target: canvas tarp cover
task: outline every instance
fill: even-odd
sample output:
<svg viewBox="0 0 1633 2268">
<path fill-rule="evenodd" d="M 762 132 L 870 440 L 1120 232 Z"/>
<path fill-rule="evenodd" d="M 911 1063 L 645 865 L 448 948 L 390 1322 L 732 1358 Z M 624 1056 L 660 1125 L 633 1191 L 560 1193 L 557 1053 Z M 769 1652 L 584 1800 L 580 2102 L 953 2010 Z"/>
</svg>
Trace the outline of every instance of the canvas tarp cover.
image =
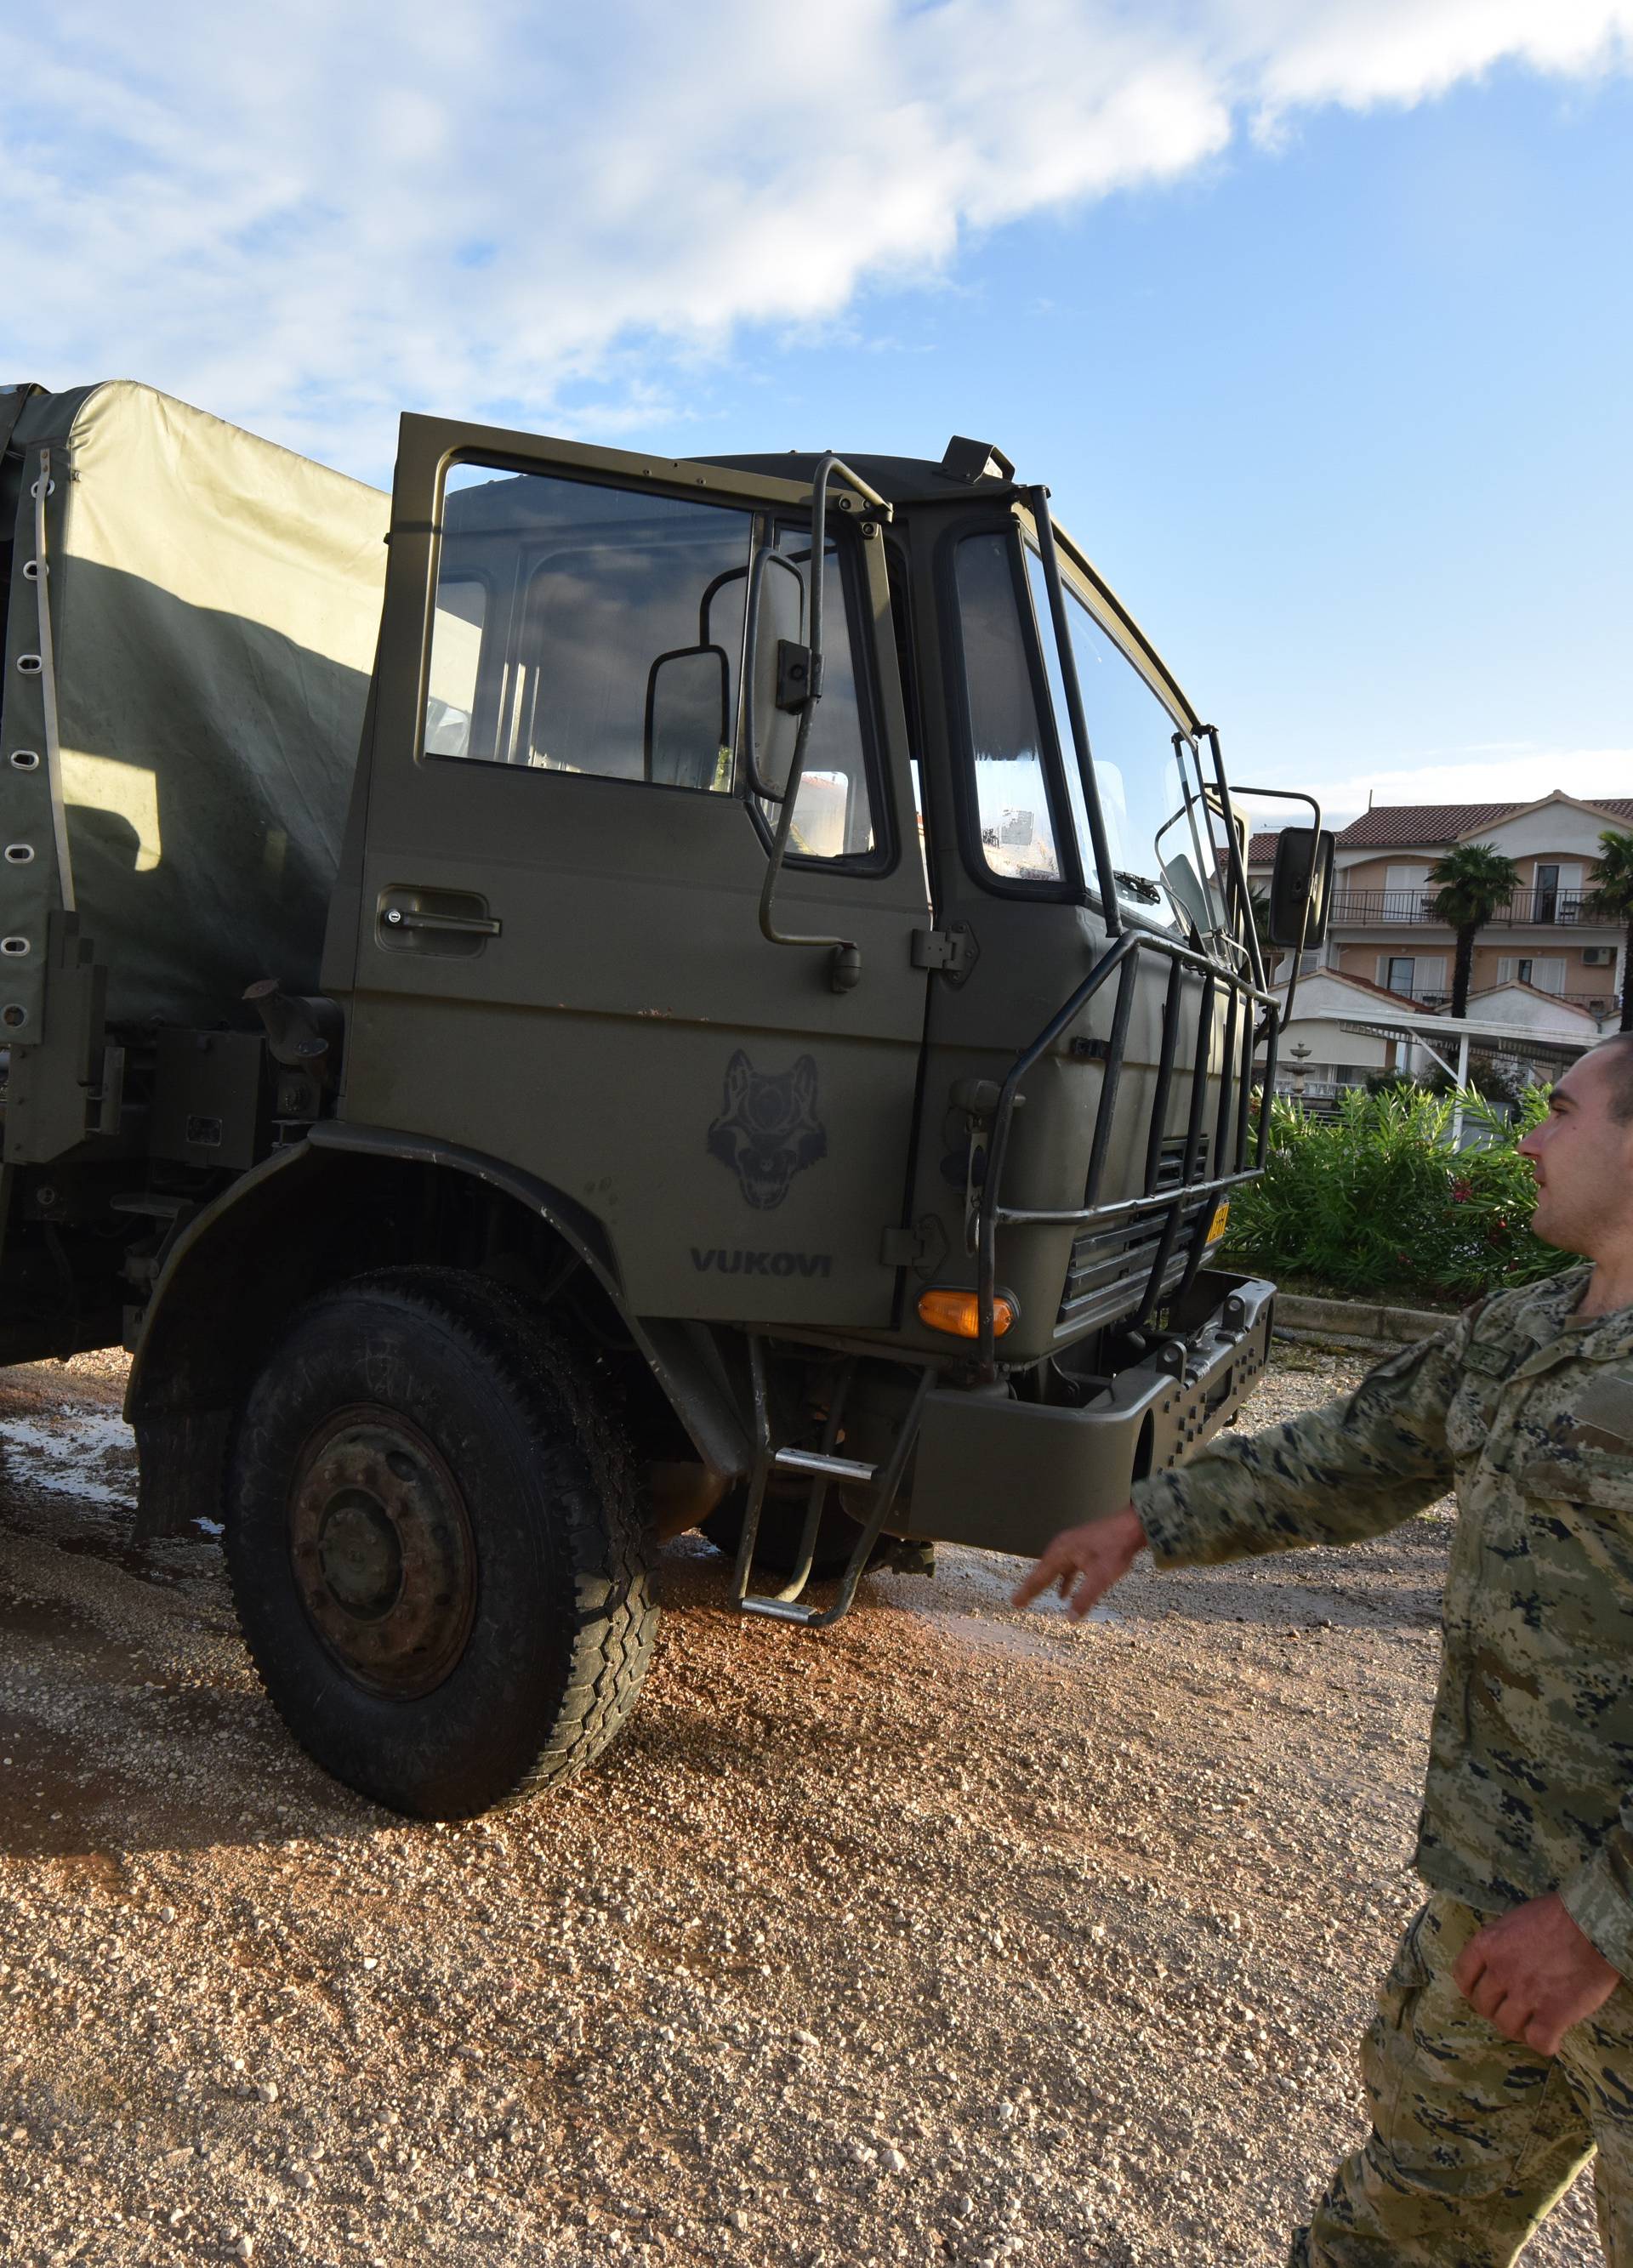
<svg viewBox="0 0 1633 2268">
<path fill-rule="evenodd" d="M 26 400 L 11 438 L 21 457 L 1 727 L 5 752 L 46 750 L 45 687 L 26 658 L 41 651 L 37 583 L 22 572 L 36 549 L 33 487 L 43 446 L 52 452 L 47 550 L 66 830 L 80 928 L 107 969 L 110 1021 L 209 1022 L 236 1019 L 246 984 L 272 976 L 295 991 L 314 988 L 381 613 L 388 497 L 137 384 L 118 381 Z M 0 995 L 31 1008 L 27 1024 L 5 1035 L 15 1042 L 41 1037 L 45 916 L 64 900 L 55 858 L 47 763 L 25 770 L 0 762 L 0 841 L 35 855 L 0 863 L 0 932 L 30 948 L 0 961 Z"/>
</svg>

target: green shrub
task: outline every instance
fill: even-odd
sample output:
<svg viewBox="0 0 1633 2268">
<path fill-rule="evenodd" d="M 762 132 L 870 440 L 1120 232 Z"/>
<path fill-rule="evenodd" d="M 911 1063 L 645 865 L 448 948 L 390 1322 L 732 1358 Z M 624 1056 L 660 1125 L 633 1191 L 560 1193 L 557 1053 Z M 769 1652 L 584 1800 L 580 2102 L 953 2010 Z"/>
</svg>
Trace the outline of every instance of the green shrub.
<svg viewBox="0 0 1633 2268">
<path fill-rule="evenodd" d="M 1449 1146 L 1456 1098 L 1397 1087 L 1372 1094 L 1353 1090 L 1343 1098 L 1336 1120 L 1318 1120 L 1282 1096 L 1272 1100 L 1267 1171 L 1233 1193 L 1224 1252 L 1276 1272 L 1314 1278 L 1341 1292 L 1419 1293 L 1465 1301 L 1491 1289 L 1535 1280 L 1571 1263 L 1573 1256 L 1545 1245 L 1529 1233 L 1535 1189 L 1529 1164 L 1517 1154 L 1518 1141 L 1547 1111 L 1547 1090 L 1528 1089 L 1511 1120 L 1472 1092 L 1462 1095 L 1464 1122 L 1481 1130 L 1484 1145 L 1454 1152 Z"/>
</svg>

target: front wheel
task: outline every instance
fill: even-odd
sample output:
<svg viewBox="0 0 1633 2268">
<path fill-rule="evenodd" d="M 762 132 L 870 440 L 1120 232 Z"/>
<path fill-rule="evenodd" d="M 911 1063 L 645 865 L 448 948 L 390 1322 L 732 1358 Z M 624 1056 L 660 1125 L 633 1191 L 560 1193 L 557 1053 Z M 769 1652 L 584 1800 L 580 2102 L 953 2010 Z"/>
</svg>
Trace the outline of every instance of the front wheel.
<svg viewBox="0 0 1633 2268">
<path fill-rule="evenodd" d="M 509 1290 L 460 1270 L 404 1267 L 343 1285 L 305 1306 L 255 1381 L 240 1420 L 233 1454 L 225 1549 L 239 1620 L 261 1681 L 292 1734 L 334 1776 L 391 1809 L 421 1817 L 464 1817 L 569 1776 L 602 1753 L 633 1706 L 649 1659 L 657 1616 L 628 1459 L 580 1368 Z"/>
</svg>

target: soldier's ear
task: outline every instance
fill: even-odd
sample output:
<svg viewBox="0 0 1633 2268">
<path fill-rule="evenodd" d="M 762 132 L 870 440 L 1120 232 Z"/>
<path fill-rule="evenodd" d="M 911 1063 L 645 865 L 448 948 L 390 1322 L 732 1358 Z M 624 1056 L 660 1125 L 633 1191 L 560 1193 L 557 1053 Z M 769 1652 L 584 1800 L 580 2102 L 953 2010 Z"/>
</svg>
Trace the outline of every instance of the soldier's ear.
<svg viewBox="0 0 1633 2268">
<path fill-rule="evenodd" d="M 728 1109 L 736 1109 L 745 1098 L 752 1078 L 752 1068 L 745 1052 L 738 1049 L 728 1064 L 725 1084 L 725 1095 Z"/>
<path fill-rule="evenodd" d="M 817 1071 L 814 1058 L 806 1054 L 797 1060 L 792 1073 L 794 1093 L 800 1104 L 808 1110 L 814 1108 L 817 1086 Z"/>
</svg>

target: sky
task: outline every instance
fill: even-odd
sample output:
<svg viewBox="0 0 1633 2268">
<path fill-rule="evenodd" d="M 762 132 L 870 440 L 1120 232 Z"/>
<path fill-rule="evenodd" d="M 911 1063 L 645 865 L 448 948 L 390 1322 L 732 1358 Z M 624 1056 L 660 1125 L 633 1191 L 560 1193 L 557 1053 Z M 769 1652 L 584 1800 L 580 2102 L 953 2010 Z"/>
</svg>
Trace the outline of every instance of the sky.
<svg viewBox="0 0 1633 2268">
<path fill-rule="evenodd" d="M 1629 686 L 1633 482 L 1626 413 L 1633 335 L 1633 0 L 848 0 L 806 14 L 747 0 L 605 0 L 593 11 L 489 0 L 292 0 L 253 14 L 184 0 L 59 0 L 49 27 L 0 0 L 0 382 L 136 377 L 367 480 L 388 482 L 397 412 L 418 409 L 677 454 L 825 446 L 937 458 L 955 431 L 996 442 L 1053 503 L 1222 736 L 1235 779 L 1315 789 L 1336 817 L 1379 803 L 1633 793 Z"/>
</svg>

